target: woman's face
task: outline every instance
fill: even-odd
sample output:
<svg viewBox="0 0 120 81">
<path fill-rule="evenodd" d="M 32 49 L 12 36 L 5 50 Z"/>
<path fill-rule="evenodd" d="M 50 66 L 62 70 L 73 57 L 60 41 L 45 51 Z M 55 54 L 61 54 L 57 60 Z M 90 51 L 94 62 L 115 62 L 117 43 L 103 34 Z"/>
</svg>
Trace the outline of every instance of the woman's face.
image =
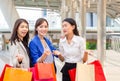
<svg viewBox="0 0 120 81">
<path fill-rule="evenodd" d="M 48 30 L 48 25 L 46 21 L 45 20 L 42 24 L 37 27 L 36 31 L 37 31 L 39 36 L 45 36 L 47 34 Z"/>
<path fill-rule="evenodd" d="M 72 25 L 69 23 L 65 21 L 62 23 L 62 28 L 64 35 L 68 35 L 72 33 L 73 33 L 74 25 Z"/>
<path fill-rule="evenodd" d="M 28 29 L 28 24 L 24 22 L 22 22 L 19 26 L 17 32 L 18 36 L 22 41 L 23 39 L 26 35 L 28 33 L 29 27 Z"/>
</svg>

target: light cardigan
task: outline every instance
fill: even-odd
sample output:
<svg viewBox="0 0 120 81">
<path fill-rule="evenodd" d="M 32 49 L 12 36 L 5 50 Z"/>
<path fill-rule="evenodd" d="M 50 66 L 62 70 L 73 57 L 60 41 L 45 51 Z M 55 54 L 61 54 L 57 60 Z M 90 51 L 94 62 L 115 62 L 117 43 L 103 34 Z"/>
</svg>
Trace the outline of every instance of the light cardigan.
<svg viewBox="0 0 120 81">
<path fill-rule="evenodd" d="M 17 68 L 19 66 L 21 68 L 29 68 L 30 66 L 29 55 L 28 57 L 27 51 L 22 42 L 20 41 L 19 43 L 16 39 L 16 42 L 15 40 L 16 44 L 13 43 L 12 46 L 10 43 L 10 51 L 9 49 L 10 53 L 10 65 L 12 65 L 12 66 Z M 23 55 L 23 59 L 22 64 L 19 64 L 19 63 L 16 57 L 17 54 L 19 54 Z"/>
</svg>

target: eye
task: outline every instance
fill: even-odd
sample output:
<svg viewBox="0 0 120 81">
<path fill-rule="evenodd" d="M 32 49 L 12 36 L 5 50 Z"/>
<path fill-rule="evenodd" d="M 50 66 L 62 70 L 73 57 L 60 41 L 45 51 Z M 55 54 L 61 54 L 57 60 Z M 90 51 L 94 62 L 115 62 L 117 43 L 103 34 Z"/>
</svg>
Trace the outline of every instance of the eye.
<svg viewBox="0 0 120 81">
<path fill-rule="evenodd" d="M 48 28 L 48 26 L 39 25 L 41 26 L 38 27 L 43 28 Z"/>
<path fill-rule="evenodd" d="M 20 28 L 24 28 L 24 26 L 20 26 Z"/>
<path fill-rule="evenodd" d="M 45 28 L 48 28 L 48 26 L 45 26 Z"/>
</svg>

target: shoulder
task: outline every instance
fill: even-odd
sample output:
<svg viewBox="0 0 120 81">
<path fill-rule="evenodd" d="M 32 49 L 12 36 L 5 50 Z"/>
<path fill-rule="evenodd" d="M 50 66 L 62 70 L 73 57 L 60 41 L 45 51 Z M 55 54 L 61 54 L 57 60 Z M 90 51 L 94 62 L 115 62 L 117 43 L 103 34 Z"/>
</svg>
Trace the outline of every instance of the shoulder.
<svg viewBox="0 0 120 81">
<path fill-rule="evenodd" d="M 37 35 L 36 35 L 30 40 L 29 44 L 33 43 L 37 43 L 37 42 L 39 39 Z"/>
<path fill-rule="evenodd" d="M 46 37 L 44 37 L 45 41 L 51 43 L 51 41 Z"/>
<path fill-rule="evenodd" d="M 14 47 L 14 46 L 18 46 L 18 42 L 19 43 L 16 39 L 15 42 L 9 43 L 9 46 Z"/>
<path fill-rule="evenodd" d="M 76 36 L 75 34 L 74 39 L 74 41 L 80 42 L 84 42 L 86 40 L 82 37 L 80 36 Z"/>
<path fill-rule="evenodd" d="M 80 36 L 75 36 L 77 35 L 73 36 L 76 38 L 74 39 L 83 40 L 84 40 L 84 38 Z"/>
<path fill-rule="evenodd" d="M 60 38 L 60 43 L 64 43 L 66 41 L 66 37 L 62 38 Z"/>
<path fill-rule="evenodd" d="M 11 43 L 9 44 L 10 50 L 9 48 L 10 53 L 12 51 L 16 51 L 16 50 L 19 46 L 18 41 L 16 41 L 16 42 L 11 44 Z"/>
</svg>

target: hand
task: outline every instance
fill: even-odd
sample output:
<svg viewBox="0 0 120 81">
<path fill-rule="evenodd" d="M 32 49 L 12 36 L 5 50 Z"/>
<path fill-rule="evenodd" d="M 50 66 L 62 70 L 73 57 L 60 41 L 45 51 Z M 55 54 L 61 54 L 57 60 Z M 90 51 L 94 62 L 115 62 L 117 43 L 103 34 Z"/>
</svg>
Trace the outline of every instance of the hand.
<svg viewBox="0 0 120 81">
<path fill-rule="evenodd" d="M 91 50 L 86 50 L 85 52 L 89 53 L 87 54 L 93 56 L 93 51 Z"/>
<path fill-rule="evenodd" d="M 54 53 L 52 54 L 57 55 L 58 55 L 62 54 L 58 51 L 56 50 L 52 52 Z"/>
<path fill-rule="evenodd" d="M 22 61 L 24 57 L 23 55 L 19 54 L 17 54 L 16 57 L 18 61 L 18 62 L 22 62 Z"/>
</svg>

